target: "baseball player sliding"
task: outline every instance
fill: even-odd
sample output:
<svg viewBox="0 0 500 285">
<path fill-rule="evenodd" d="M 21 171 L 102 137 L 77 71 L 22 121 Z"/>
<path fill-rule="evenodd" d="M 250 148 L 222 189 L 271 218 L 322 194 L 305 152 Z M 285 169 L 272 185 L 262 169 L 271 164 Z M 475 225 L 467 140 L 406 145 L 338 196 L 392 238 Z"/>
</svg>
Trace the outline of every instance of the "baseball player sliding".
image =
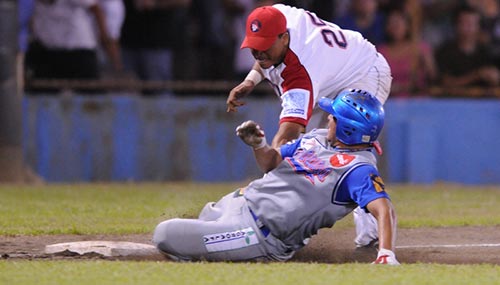
<svg viewBox="0 0 500 285">
<path fill-rule="evenodd" d="M 358 206 L 374 215 L 378 225 L 379 249 L 375 264 L 399 264 L 394 253 L 396 230 L 396 215 L 376 166 L 376 158 L 373 152 L 373 144 L 382 129 L 384 121 L 384 111 L 380 102 L 368 92 L 354 89 L 341 92 L 335 99 L 323 98 L 319 101 L 320 108 L 328 113 L 328 129 L 315 129 L 298 139 L 275 148 L 267 144 L 263 130 L 253 121 L 247 121 L 237 127 L 236 133 L 244 142 L 252 147 L 258 165 L 266 174 L 245 187 L 228 194 L 217 202 L 207 203 L 197 219 L 170 219 L 159 224 L 154 231 L 153 242 L 160 251 L 175 260 L 241 261 L 252 260 L 261 261 L 270 260 L 285 261 L 291 258 L 295 252 L 305 246 L 310 238 L 320 229 L 332 226 Z"/>
<path fill-rule="evenodd" d="M 279 129 L 272 141 L 272 146 L 277 147 L 298 137 L 307 130 L 326 127 L 327 115 L 318 108 L 317 100 L 322 97 L 333 98 L 343 90 L 354 88 L 368 91 L 384 104 L 389 95 L 392 80 L 390 68 L 386 60 L 376 49 L 374 45 L 369 42 L 358 32 L 342 29 L 338 26 L 319 18 L 312 12 L 280 4 L 256 8 L 248 17 L 246 24 L 246 36 L 240 48 L 250 48 L 256 61 L 253 68 L 243 82 L 231 90 L 226 102 L 228 112 L 233 112 L 246 103 L 241 99 L 252 91 L 256 85 L 265 79 L 273 86 L 282 103 Z M 377 226 L 374 217 L 357 208 L 353 213 L 357 236 L 354 241 L 358 247 L 369 246 L 377 241 Z M 375 143 L 380 154 L 381 148 Z"/>
</svg>

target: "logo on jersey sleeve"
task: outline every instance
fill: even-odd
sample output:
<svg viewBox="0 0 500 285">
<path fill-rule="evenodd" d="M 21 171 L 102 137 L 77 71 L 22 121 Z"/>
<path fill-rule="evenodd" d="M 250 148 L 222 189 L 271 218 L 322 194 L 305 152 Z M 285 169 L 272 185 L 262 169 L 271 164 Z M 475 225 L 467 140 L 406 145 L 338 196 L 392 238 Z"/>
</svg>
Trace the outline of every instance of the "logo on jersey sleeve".
<svg viewBox="0 0 500 285">
<path fill-rule="evenodd" d="M 384 182 L 380 176 L 375 174 L 370 174 L 370 177 L 374 187 L 376 191 L 377 192 L 381 192 L 385 191 L 385 186 Z"/>
<path fill-rule="evenodd" d="M 336 154 L 330 157 L 330 162 L 332 166 L 337 167 L 342 167 L 347 165 L 352 162 L 355 158 L 355 156 L 350 155 L 346 154 L 338 153 L 340 154 Z"/>
<path fill-rule="evenodd" d="M 282 102 L 282 109 L 281 118 L 286 117 L 298 117 L 306 119 L 307 115 L 307 111 L 309 106 L 309 91 L 302 89 L 291 89 L 281 96 Z"/>
</svg>

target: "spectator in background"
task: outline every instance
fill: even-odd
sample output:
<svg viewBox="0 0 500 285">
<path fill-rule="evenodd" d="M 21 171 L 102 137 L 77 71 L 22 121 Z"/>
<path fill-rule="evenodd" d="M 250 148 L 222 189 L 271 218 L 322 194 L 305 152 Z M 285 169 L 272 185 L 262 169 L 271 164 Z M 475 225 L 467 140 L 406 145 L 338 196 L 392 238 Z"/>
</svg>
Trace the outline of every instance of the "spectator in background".
<svg viewBox="0 0 500 285">
<path fill-rule="evenodd" d="M 351 0 L 331 0 L 334 2 L 333 5 L 333 12 L 332 10 L 333 15 L 331 19 L 338 19 L 346 15 L 349 11 L 351 4 Z"/>
<path fill-rule="evenodd" d="M 391 92 L 391 97 L 409 97 L 426 91 L 430 83 L 436 79 L 436 66 L 430 45 L 420 40 L 418 35 L 412 34 L 411 22 L 409 17 L 403 10 L 397 9 L 388 12 L 386 26 L 386 43 L 379 45 L 378 51 L 382 53 L 387 60 L 391 68 L 393 78 Z"/>
<path fill-rule="evenodd" d="M 120 49 L 119 40 L 122 26 L 125 16 L 125 8 L 122 0 L 99 0 L 99 3 L 102 8 L 106 20 L 105 27 L 109 36 L 109 40 L 108 57 L 106 57 L 102 45 L 99 50 L 98 57 L 100 65 L 100 69 L 105 77 L 111 75 L 121 72 L 123 68 Z"/>
<path fill-rule="evenodd" d="M 468 2 L 472 5 L 477 9 L 481 16 L 481 42 L 482 42 L 490 46 L 493 55 L 496 59 L 496 64 L 497 68 L 500 68 L 500 3 L 498 0 L 469 0 Z"/>
<path fill-rule="evenodd" d="M 253 0 L 234 0 L 239 4 L 242 9 L 241 13 L 235 17 L 233 27 L 233 32 L 235 36 L 234 51 L 234 58 L 233 62 L 237 80 L 241 80 L 245 78 L 246 75 L 253 65 L 254 61 L 253 57 L 248 49 L 240 49 L 240 44 L 243 40 L 245 36 L 245 28 L 246 18 L 250 13 L 257 5 L 257 1 Z"/>
<path fill-rule="evenodd" d="M 97 47 L 100 41 L 108 50 L 110 41 L 105 25 L 105 19 L 97 0 L 36 0 L 32 19 L 33 39 L 28 48 L 26 58 L 26 78 L 31 79 L 99 79 L 99 74 L 97 55 Z M 93 21 L 97 22 L 99 36 L 97 36 Z"/>
<path fill-rule="evenodd" d="M 435 56 L 438 64 L 439 71 L 441 75 L 441 84 L 445 87 L 484 86 L 498 86 L 499 80 L 499 70 L 495 65 L 488 46 L 480 43 L 480 15 L 476 10 L 469 6 L 460 6 L 456 11 L 454 16 L 455 38 L 444 43 L 437 51 Z"/>
<path fill-rule="evenodd" d="M 244 28 L 246 17 L 252 9 L 258 6 L 272 4 L 277 1 L 265 0 L 214 0 L 210 1 L 202 0 L 193 0 L 193 9 L 194 22 L 196 25 L 196 46 L 198 55 L 197 62 L 199 69 L 199 77 L 203 79 L 221 80 L 230 79 L 240 79 L 245 76 L 248 69 L 253 63 L 253 59 L 250 53 L 246 51 L 242 52 L 239 51 L 239 43 L 244 39 Z"/>
<path fill-rule="evenodd" d="M 349 12 L 345 15 L 333 21 L 343 29 L 358 31 L 367 39 L 372 43 L 376 45 L 384 41 L 384 33 L 385 17 L 378 9 L 378 5 L 377 0 L 352 0 Z"/>
<path fill-rule="evenodd" d="M 348 2 L 351 0 L 285 0 L 283 1 L 266 1 L 269 2 L 274 2 L 272 3 L 264 4 L 260 6 L 276 4 L 279 3 L 304 9 L 315 13 L 319 17 L 323 19 L 333 19 L 338 11 L 337 6 L 349 6 Z"/>
<path fill-rule="evenodd" d="M 319 18 L 326 19 L 331 19 L 335 18 L 335 14 L 337 10 L 337 3 L 342 1 L 334 0 L 307 0 L 308 5 L 305 8 L 305 9 L 315 13 Z"/>
<path fill-rule="evenodd" d="M 450 39 L 453 32 L 452 16 L 450 12 L 456 9 L 458 1 L 456 0 L 418 0 L 421 2 L 422 16 L 422 21 L 421 32 L 423 40 L 431 45 L 434 49 L 441 45 L 444 42 Z"/>
<path fill-rule="evenodd" d="M 199 77 L 203 79 L 210 79 L 215 80 L 226 79 L 234 77 L 233 66 L 235 36 L 233 24 L 238 16 L 242 14 L 246 9 L 245 5 L 242 1 L 230 0 L 214 0 L 210 1 L 202 0 L 193 0 L 193 14 L 195 22 L 197 26 L 197 44 L 199 72 Z"/>
<path fill-rule="evenodd" d="M 19 0 L 18 5 L 18 9 L 19 15 L 18 13 L 19 35 L 19 50 L 23 55 L 27 50 L 29 41 L 30 33 L 30 23 L 34 8 L 34 0 Z"/>
<path fill-rule="evenodd" d="M 186 15 L 191 2 L 190 0 L 124 0 L 125 8 L 125 18 L 121 32 L 120 43 L 122 50 L 122 56 L 125 71 L 141 80 L 148 81 L 165 81 L 174 79 L 173 68 L 173 59 L 174 50 L 178 48 L 182 48 L 185 40 Z M 164 90 L 156 91 L 145 90 L 144 94 L 161 94 L 165 92 Z"/>
<path fill-rule="evenodd" d="M 18 86 L 17 87 L 20 92 L 24 89 L 24 80 L 25 76 L 24 73 L 25 57 L 28 47 L 30 35 L 30 24 L 34 8 L 34 0 L 19 0 L 18 5 L 18 27 L 19 25 L 18 38 L 17 69 Z"/>
</svg>

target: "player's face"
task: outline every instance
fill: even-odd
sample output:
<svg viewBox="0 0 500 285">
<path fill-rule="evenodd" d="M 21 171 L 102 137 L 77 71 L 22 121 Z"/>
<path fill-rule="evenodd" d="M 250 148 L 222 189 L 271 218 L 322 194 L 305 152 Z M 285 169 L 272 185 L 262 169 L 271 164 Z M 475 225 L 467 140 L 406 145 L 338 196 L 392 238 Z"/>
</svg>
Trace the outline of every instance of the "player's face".
<svg viewBox="0 0 500 285">
<path fill-rule="evenodd" d="M 328 117 L 328 129 L 327 138 L 330 143 L 333 144 L 336 142 L 336 118 L 331 115 L 331 113 Z"/>
<path fill-rule="evenodd" d="M 272 46 L 268 49 L 264 51 L 254 50 L 256 49 L 251 49 L 252 54 L 262 69 L 266 69 L 272 66 L 276 66 L 283 62 L 286 52 L 288 48 L 289 40 L 289 35 L 287 31 L 278 37 Z"/>
</svg>

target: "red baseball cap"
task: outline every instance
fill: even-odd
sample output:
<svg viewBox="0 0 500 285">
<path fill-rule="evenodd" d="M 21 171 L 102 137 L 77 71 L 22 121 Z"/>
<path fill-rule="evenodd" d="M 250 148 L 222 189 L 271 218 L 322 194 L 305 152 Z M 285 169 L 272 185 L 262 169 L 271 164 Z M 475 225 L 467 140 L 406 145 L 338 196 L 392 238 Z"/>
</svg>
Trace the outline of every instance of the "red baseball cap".
<svg viewBox="0 0 500 285">
<path fill-rule="evenodd" d="M 271 6 L 264 6 L 254 9 L 247 18 L 246 27 L 246 35 L 244 40 L 241 45 L 240 49 L 246 48 L 250 48 L 261 51 L 269 49 L 273 44 L 279 35 L 287 31 L 286 24 L 286 19 L 282 12 Z"/>
</svg>

